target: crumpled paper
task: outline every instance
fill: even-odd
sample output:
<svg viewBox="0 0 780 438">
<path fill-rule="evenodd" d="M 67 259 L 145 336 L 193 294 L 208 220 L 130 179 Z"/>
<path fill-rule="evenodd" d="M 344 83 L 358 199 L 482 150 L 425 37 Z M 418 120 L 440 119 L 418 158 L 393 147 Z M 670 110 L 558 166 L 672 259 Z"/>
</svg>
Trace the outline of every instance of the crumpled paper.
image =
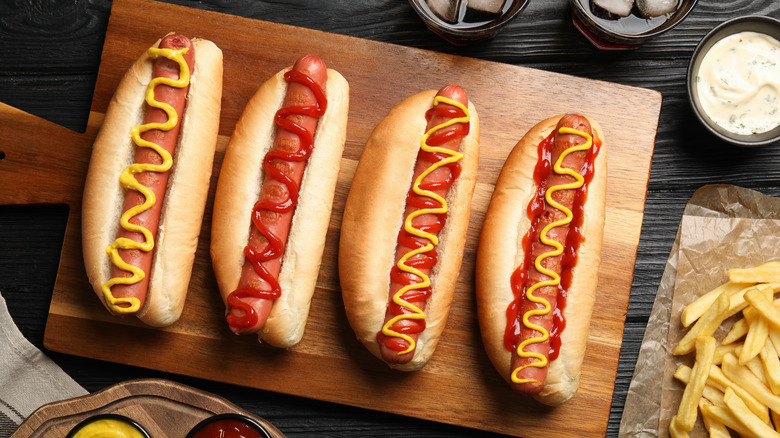
<svg viewBox="0 0 780 438">
<path fill-rule="evenodd" d="M 668 422 L 676 412 L 684 386 L 672 377 L 675 370 L 681 362 L 692 366 L 694 353 L 684 356 L 672 356 L 671 350 L 687 331 L 680 322 L 680 314 L 683 308 L 699 296 L 726 282 L 728 268 L 749 267 L 780 258 L 780 199 L 767 196 L 755 191 L 730 185 L 708 185 L 698 190 L 689 201 L 685 210 L 657 292 L 627 396 L 620 428 L 620 437 L 669 437 Z M 707 436 L 700 419 L 690 436 Z M 727 321 L 716 337 L 721 337 L 732 321 Z"/>
</svg>

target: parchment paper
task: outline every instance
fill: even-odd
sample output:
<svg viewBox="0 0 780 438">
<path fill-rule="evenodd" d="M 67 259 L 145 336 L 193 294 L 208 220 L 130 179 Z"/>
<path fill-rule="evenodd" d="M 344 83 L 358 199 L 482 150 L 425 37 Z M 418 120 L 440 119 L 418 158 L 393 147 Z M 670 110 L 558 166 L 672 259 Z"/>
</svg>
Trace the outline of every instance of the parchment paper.
<svg viewBox="0 0 780 438">
<path fill-rule="evenodd" d="M 711 185 L 702 187 L 690 199 L 685 210 L 657 292 L 627 396 L 620 428 L 620 437 L 669 437 L 668 426 L 671 417 L 676 413 L 684 386 L 671 376 L 681 362 L 692 366 L 694 354 L 676 357 L 670 352 L 686 331 L 680 323 L 680 313 L 683 307 L 710 290 L 727 281 L 727 268 L 750 267 L 780 258 L 780 200 L 751 190 L 729 185 Z M 693 437 L 707 436 L 700 419 L 696 428 L 689 434 Z M 715 336 L 722 336 L 723 330 Z"/>
</svg>

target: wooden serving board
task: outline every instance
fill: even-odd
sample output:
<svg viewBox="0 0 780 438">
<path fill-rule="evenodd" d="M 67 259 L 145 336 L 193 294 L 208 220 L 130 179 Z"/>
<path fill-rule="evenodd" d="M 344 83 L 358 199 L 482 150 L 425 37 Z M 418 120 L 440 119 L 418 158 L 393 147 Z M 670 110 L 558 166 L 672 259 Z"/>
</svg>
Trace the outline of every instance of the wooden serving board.
<svg viewBox="0 0 780 438">
<path fill-rule="evenodd" d="M 44 342 L 50 350 L 82 356 L 508 434 L 543 436 L 603 436 L 606 431 L 632 278 L 661 103 L 659 92 L 508 65 L 471 59 L 142 0 L 115 0 L 112 7 L 87 133 L 78 134 L 7 107 L 0 110 L 0 124 L 18 135 L 6 138 L 3 172 L 6 186 L 0 193 L 0 203 L 64 203 L 70 208 L 60 267 L 50 307 Z M 87 282 L 81 254 L 81 196 L 93 139 L 117 82 L 131 63 L 156 39 L 170 31 L 211 39 L 223 50 L 225 79 L 219 143 L 206 211 L 187 302 L 181 320 L 167 329 L 149 329 L 133 318 L 113 318 L 104 309 Z M 540 119 L 566 112 L 584 112 L 599 121 L 604 128 L 609 162 L 607 217 L 597 299 L 578 396 L 559 408 L 549 408 L 514 394 L 493 368 L 483 350 L 476 319 L 474 289 L 475 252 L 484 215 L 496 179 L 508 153 L 522 135 Z M 449 320 L 435 355 L 423 370 L 413 373 L 395 372 L 373 357 L 354 338 L 343 309 L 337 269 L 337 244 L 344 203 L 361 150 L 375 124 L 400 100 L 424 89 L 437 89 L 451 82 L 465 87 L 481 118 L 481 151 L 479 171 L 461 274 Z M 287 352 L 258 344 L 254 337 L 237 337 L 229 333 L 209 258 L 210 218 L 214 191 L 226 143 L 246 102 L 262 82 L 306 53 L 317 54 L 346 77 L 352 87 L 347 140 L 320 274 L 304 339 Z"/>
<path fill-rule="evenodd" d="M 267 420 L 256 416 L 213 394 L 170 381 L 159 379 L 140 379 L 123 382 L 89 395 L 51 403 L 41 407 L 28 417 L 13 434 L 11 438 L 63 437 L 83 420 L 96 415 L 105 414 L 116 414 L 125 416 L 138 423 L 153 437 L 182 438 L 201 421 L 218 414 L 240 414 L 250 417 L 263 426 L 272 438 L 285 438 L 283 434 Z"/>
</svg>

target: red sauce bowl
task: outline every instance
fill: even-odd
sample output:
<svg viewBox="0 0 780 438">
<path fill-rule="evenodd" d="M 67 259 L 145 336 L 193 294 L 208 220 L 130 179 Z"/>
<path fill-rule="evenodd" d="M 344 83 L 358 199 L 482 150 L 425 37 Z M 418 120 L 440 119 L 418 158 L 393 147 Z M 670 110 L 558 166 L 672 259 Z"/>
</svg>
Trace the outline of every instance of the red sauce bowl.
<svg viewBox="0 0 780 438">
<path fill-rule="evenodd" d="M 269 432 L 257 421 L 247 416 L 239 414 L 219 414 L 203 420 L 190 430 L 185 438 L 272 438 Z"/>
</svg>

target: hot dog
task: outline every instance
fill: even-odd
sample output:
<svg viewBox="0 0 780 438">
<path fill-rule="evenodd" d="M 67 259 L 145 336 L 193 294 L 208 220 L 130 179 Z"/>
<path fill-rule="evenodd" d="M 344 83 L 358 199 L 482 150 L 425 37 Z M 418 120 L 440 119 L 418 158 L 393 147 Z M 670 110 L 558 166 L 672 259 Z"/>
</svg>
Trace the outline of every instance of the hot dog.
<svg viewBox="0 0 780 438">
<path fill-rule="evenodd" d="M 218 285 L 226 308 L 228 327 L 236 334 L 258 334 L 259 339 L 279 348 L 290 348 L 302 339 L 319 271 L 346 134 L 349 93 L 347 81 L 335 70 L 328 69 L 319 57 L 308 55 L 302 57 L 291 67 L 281 71 L 262 85 L 248 103 L 229 142 L 221 168 L 215 197 L 212 227 L 211 254 Z"/>
<path fill-rule="evenodd" d="M 145 323 L 154 326 L 167 326 L 178 320 L 184 305 L 207 196 L 218 131 L 222 86 L 222 52 L 211 41 L 170 34 L 160 40 L 136 61 L 121 80 L 110 103 L 93 148 L 83 196 L 82 213 L 82 239 L 85 267 L 92 287 L 111 313 L 137 316 Z"/>
<path fill-rule="evenodd" d="M 461 87 L 450 84 L 438 91 L 430 90 L 409 97 L 395 107 L 374 129 L 363 150 L 345 205 L 339 245 L 339 274 L 344 304 L 349 321 L 358 338 L 370 352 L 395 369 L 410 371 L 422 368 L 433 353 L 445 324 L 458 276 L 469 218 L 471 197 L 475 186 L 478 158 L 479 121 L 476 110 Z"/>
<path fill-rule="evenodd" d="M 577 390 L 595 296 L 604 222 L 606 197 L 606 150 L 602 131 L 596 122 L 582 115 L 568 114 L 549 118 L 532 127 L 510 153 L 499 176 L 484 221 L 478 247 L 476 273 L 478 316 L 484 346 L 494 366 L 516 392 L 532 396 L 544 404 L 559 405 L 570 399 Z"/>
</svg>

